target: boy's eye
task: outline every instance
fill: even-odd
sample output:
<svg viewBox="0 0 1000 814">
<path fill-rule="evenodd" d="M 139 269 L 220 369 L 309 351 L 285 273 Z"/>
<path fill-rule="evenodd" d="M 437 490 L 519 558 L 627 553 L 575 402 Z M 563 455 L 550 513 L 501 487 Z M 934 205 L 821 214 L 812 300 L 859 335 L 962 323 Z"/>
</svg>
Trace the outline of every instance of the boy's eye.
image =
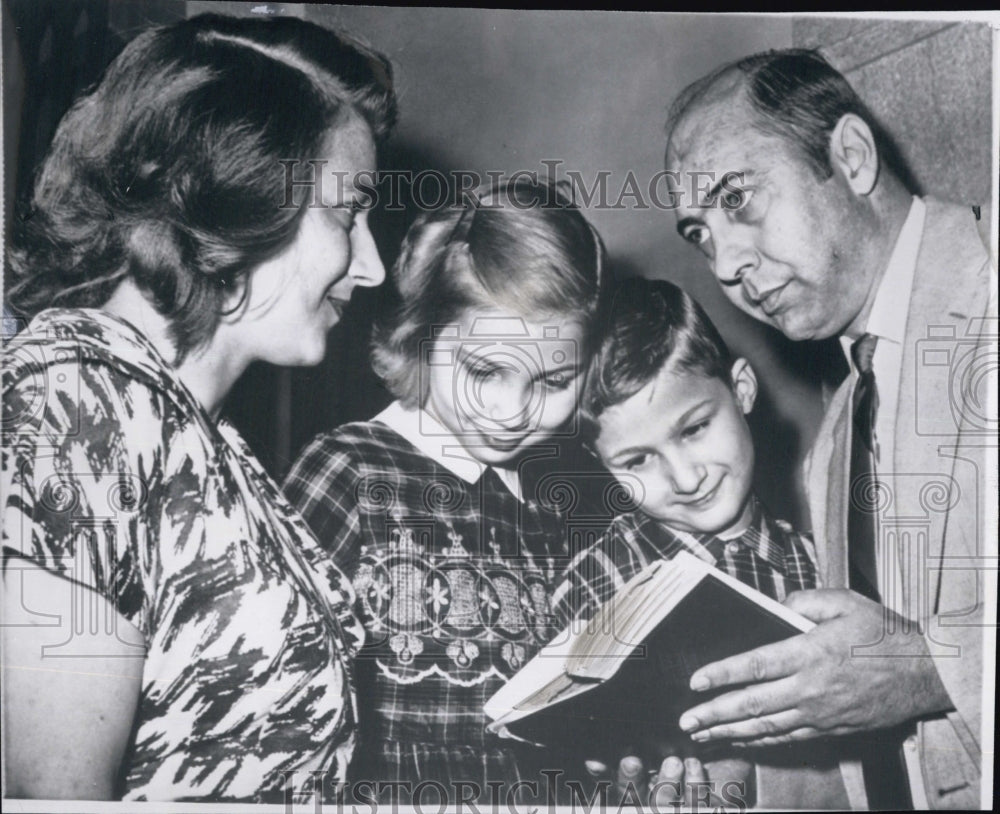
<svg viewBox="0 0 1000 814">
<path fill-rule="evenodd" d="M 633 470 L 642 467 L 648 460 L 649 456 L 646 454 L 638 454 L 630 457 L 621 463 L 621 468 L 628 470 Z"/>
<path fill-rule="evenodd" d="M 696 437 L 702 433 L 710 424 L 710 419 L 706 418 L 706 419 L 699 421 L 684 428 L 681 433 L 684 438 L 691 438 Z"/>
</svg>

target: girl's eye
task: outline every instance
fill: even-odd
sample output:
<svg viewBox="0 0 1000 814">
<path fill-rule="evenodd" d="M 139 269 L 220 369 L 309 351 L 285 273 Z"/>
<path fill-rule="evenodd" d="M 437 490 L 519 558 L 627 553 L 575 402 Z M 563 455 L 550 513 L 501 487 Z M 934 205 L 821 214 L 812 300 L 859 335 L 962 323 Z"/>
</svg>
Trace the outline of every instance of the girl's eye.
<svg viewBox="0 0 1000 814">
<path fill-rule="evenodd" d="M 485 380 L 500 372 L 500 368 L 482 365 L 470 365 L 468 368 L 469 375 L 479 380 Z"/>
<path fill-rule="evenodd" d="M 545 376 L 543 380 L 546 387 L 555 390 L 566 390 L 570 385 L 572 380 L 568 373 L 563 372 L 559 372 Z"/>
</svg>

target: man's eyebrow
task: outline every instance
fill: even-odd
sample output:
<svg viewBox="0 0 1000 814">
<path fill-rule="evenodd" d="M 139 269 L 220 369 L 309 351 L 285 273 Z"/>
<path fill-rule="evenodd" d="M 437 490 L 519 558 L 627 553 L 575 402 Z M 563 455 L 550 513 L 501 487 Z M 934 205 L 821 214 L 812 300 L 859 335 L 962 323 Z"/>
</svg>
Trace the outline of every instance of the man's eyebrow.
<svg viewBox="0 0 1000 814">
<path fill-rule="evenodd" d="M 724 188 L 730 188 L 733 181 L 738 179 L 741 183 L 754 174 L 752 170 L 741 170 L 739 171 L 727 171 L 709 190 L 701 207 L 706 208 L 712 206 Z M 689 227 L 695 225 L 704 225 L 704 221 L 699 218 L 689 216 L 678 221 L 676 229 L 682 238 Z"/>
</svg>

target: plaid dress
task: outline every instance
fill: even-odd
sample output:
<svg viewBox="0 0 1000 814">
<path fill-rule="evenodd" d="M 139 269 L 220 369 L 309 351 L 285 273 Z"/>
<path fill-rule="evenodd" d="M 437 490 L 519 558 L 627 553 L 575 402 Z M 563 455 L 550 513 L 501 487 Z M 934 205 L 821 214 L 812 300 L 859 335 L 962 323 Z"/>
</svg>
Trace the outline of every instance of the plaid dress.
<svg viewBox="0 0 1000 814">
<path fill-rule="evenodd" d="M 487 781 L 509 786 L 526 777 L 538 780 L 535 751 L 486 733 L 483 703 L 533 656 L 553 633 L 549 597 L 558 570 L 565 562 L 561 516 L 531 500 L 521 503 L 489 468 L 476 483 L 467 482 L 380 421 L 349 424 L 314 439 L 291 470 L 284 487 L 338 567 L 351 576 L 368 639 L 357 664 L 361 740 L 352 774 L 355 779 L 408 783 L 410 791 L 423 780 L 441 783 L 452 802 L 460 792 L 459 782 L 473 783 L 488 796 Z"/>
<path fill-rule="evenodd" d="M 747 529 L 737 538 L 725 541 L 711 535 L 675 531 L 640 510 L 625 513 L 615 519 L 602 539 L 573 558 L 553 596 L 554 611 L 564 627 L 578 617 L 588 618 L 625 583 L 648 565 L 658 559 L 670 559 L 682 550 L 686 550 L 779 602 L 791 591 L 817 587 L 814 545 L 808 536 L 797 532 L 786 522 L 772 518 L 756 498 L 752 498 L 752 519 Z"/>
<path fill-rule="evenodd" d="M 231 426 L 213 422 L 146 338 L 126 322 L 97 309 L 53 309 L 41 313 L 5 348 L 3 372 L 3 537 L 5 569 L 45 568 L 66 577 L 68 591 L 83 586 L 109 599 L 118 614 L 142 632 L 146 644 L 134 739 L 123 765 L 124 799 L 286 802 L 286 787 L 294 800 L 335 799 L 354 748 L 356 714 L 350 679 L 351 654 L 363 640 L 349 584 L 319 549 L 310 531 Z M 51 655 L 56 668 L 73 663 L 73 638 Z M 325 778 L 320 791 L 313 788 L 315 772 Z"/>
</svg>

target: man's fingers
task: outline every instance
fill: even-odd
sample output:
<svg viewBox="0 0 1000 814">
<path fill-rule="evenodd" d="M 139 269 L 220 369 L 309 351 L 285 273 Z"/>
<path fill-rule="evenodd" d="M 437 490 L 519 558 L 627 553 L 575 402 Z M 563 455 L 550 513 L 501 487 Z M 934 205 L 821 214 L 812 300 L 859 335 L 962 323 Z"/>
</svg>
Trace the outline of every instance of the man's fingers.
<svg viewBox="0 0 1000 814">
<path fill-rule="evenodd" d="M 802 728 L 803 722 L 801 713 L 797 710 L 785 710 L 770 714 L 765 714 L 758 717 L 722 723 L 699 731 L 692 735 L 693 740 L 699 742 L 724 740 L 749 742 L 764 738 L 780 737 Z"/>
<path fill-rule="evenodd" d="M 789 594 L 782 603 L 788 608 L 816 623 L 820 623 L 843 616 L 857 608 L 859 602 L 871 602 L 858 594 L 845 589 L 817 589 L 796 591 Z"/>
<path fill-rule="evenodd" d="M 630 785 L 641 793 L 645 790 L 644 764 L 642 760 L 635 756 L 627 756 L 620 761 L 616 778 L 616 786 L 621 795 L 628 794 Z"/>
<path fill-rule="evenodd" d="M 680 727 L 685 731 L 692 734 L 695 740 L 708 740 L 709 738 L 695 736 L 706 730 L 725 723 L 753 720 L 791 709 L 796 705 L 797 700 L 792 679 L 786 678 L 754 685 L 721 695 L 710 701 L 692 708 L 684 713 L 680 719 Z"/>
<path fill-rule="evenodd" d="M 787 676 L 798 670 L 803 665 L 803 639 L 806 634 L 800 634 L 789 639 L 768 645 L 709 664 L 696 671 L 691 677 L 690 686 L 694 691 L 702 691 L 717 687 L 739 684 L 759 683 Z"/>
<path fill-rule="evenodd" d="M 696 758 L 689 758 L 684 761 L 684 797 L 685 805 L 691 808 L 696 808 L 701 803 L 707 803 L 709 798 L 708 779 L 702 763 Z"/>
<path fill-rule="evenodd" d="M 779 735 L 762 737 L 734 743 L 733 746 L 744 747 L 769 747 L 808 740 L 819 737 L 827 737 L 834 733 L 827 731 L 822 731 L 813 727 L 801 727 Z"/>
<path fill-rule="evenodd" d="M 683 800 L 684 762 L 676 756 L 670 756 L 662 762 L 659 773 L 654 780 L 650 790 L 650 804 L 655 809 L 660 806 L 679 803 Z"/>
</svg>

